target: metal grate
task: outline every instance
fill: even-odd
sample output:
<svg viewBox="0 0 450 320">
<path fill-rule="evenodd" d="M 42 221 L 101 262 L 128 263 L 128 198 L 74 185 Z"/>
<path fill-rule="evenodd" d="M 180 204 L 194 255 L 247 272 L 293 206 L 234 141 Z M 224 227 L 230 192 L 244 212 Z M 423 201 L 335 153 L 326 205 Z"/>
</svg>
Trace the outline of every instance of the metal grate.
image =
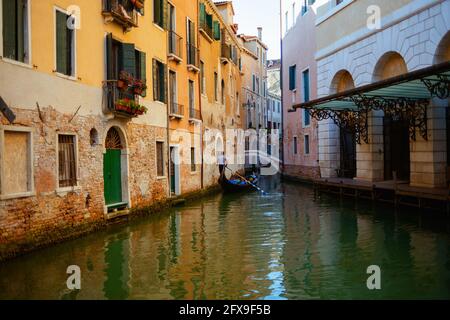
<svg viewBox="0 0 450 320">
<path fill-rule="evenodd" d="M 75 136 L 69 135 L 58 135 L 59 165 L 59 187 L 65 187 L 76 186 L 77 182 L 76 168 L 75 145 Z"/>
</svg>

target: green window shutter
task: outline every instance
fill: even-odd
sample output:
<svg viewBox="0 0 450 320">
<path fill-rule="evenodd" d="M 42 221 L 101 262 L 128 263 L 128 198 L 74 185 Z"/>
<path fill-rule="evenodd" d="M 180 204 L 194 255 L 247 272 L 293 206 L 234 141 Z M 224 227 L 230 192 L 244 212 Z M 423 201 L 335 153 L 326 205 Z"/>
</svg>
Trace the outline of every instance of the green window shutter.
<svg viewBox="0 0 450 320">
<path fill-rule="evenodd" d="M 144 52 L 139 52 L 140 74 L 139 76 L 141 80 L 145 81 L 146 83 L 146 53 Z M 146 89 L 142 94 L 143 97 L 147 96 L 146 95 Z"/>
<path fill-rule="evenodd" d="M 213 27 L 213 16 L 208 14 L 206 16 L 206 23 L 209 28 L 211 28 L 212 31 Z"/>
<path fill-rule="evenodd" d="M 167 91 L 168 87 L 167 82 L 168 82 L 167 75 L 167 66 L 163 64 L 160 65 L 162 66 L 161 71 L 162 75 L 161 76 L 161 98 L 162 96 L 161 102 L 167 103 L 168 89 Z"/>
<path fill-rule="evenodd" d="M 17 48 L 16 43 L 17 39 L 16 26 L 17 25 L 16 0 L 3 0 L 3 55 L 7 58 L 16 60 L 17 54 Z"/>
<path fill-rule="evenodd" d="M 294 90 L 296 87 L 296 66 L 294 65 L 289 67 L 289 90 Z"/>
<path fill-rule="evenodd" d="M 161 25 L 165 30 L 169 30 L 169 5 L 167 0 L 160 0 L 162 1 L 161 5 L 163 9 L 162 21 L 162 25 Z"/>
<path fill-rule="evenodd" d="M 158 100 L 158 73 L 159 75 L 158 68 L 158 63 L 156 59 L 153 59 L 152 66 L 152 70 L 153 80 L 152 78 L 153 84 L 153 99 L 154 101 Z"/>
<path fill-rule="evenodd" d="M 26 14 L 25 9 L 26 11 L 26 5 L 24 0 L 20 0 L 18 1 L 17 2 L 17 22 L 18 20 L 17 27 L 17 54 L 16 59 L 19 61 L 24 62 L 25 55 L 25 51 L 24 47 L 25 45 L 24 40 L 25 42 L 24 36 L 25 32 L 24 28 L 24 24 L 23 22 Z"/>
<path fill-rule="evenodd" d="M 106 37 L 106 56 L 107 80 L 115 80 L 114 70 L 113 68 L 114 64 L 113 57 L 113 40 L 112 33 L 108 33 Z"/>
<path fill-rule="evenodd" d="M 153 5 L 154 11 L 154 19 L 153 19 L 156 24 L 161 25 L 162 21 L 161 20 L 161 15 L 162 9 L 161 4 L 161 0 L 153 0 L 154 7 Z"/>
<path fill-rule="evenodd" d="M 124 43 L 121 45 L 120 52 L 120 62 L 119 64 L 121 72 L 122 70 L 136 77 L 136 65 L 135 48 L 134 44 L 130 44 Z"/>
<path fill-rule="evenodd" d="M 201 25 L 205 24 L 206 20 L 206 7 L 204 3 L 200 3 L 200 23 Z"/>
<path fill-rule="evenodd" d="M 218 21 L 214 21 L 214 39 L 217 40 L 221 40 L 221 36 L 220 23 Z"/>
<path fill-rule="evenodd" d="M 68 55 L 67 53 L 69 49 L 67 46 L 68 42 L 67 35 L 67 15 L 59 11 L 56 11 L 56 41 L 57 69 L 56 71 L 62 74 L 66 74 L 69 66 Z"/>
<path fill-rule="evenodd" d="M 189 31 L 189 42 L 190 44 L 195 46 L 195 24 L 194 22 L 190 22 L 189 25 L 190 30 Z"/>
<path fill-rule="evenodd" d="M 303 76 L 304 94 L 304 98 L 305 102 L 308 102 L 310 98 L 310 93 L 309 74 L 309 70 L 307 70 L 303 72 Z"/>
</svg>

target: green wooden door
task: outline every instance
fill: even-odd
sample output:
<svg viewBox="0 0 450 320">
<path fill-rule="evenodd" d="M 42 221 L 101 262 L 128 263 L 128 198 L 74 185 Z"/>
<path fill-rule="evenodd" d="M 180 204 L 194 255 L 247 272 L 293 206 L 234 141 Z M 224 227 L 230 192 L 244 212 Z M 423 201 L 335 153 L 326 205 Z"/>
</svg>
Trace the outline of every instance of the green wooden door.
<svg viewBox="0 0 450 320">
<path fill-rule="evenodd" d="M 118 204 L 122 202 L 121 170 L 121 150 L 113 149 L 107 149 L 106 153 L 104 156 L 104 193 L 106 205 Z"/>
</svg>

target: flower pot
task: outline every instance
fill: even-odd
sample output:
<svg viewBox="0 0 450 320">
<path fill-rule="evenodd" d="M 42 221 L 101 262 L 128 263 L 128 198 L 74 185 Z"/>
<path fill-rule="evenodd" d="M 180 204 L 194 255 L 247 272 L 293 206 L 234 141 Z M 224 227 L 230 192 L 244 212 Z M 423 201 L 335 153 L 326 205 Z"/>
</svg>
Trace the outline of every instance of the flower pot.
<svg viewBox="0 0 450 320">
<path fill-rule="evenodd" d="M 124 80 L 118 80 L 117 85 L 117 87 L 121 89 L 125 88 L 126 84 Z"/>
</svg>

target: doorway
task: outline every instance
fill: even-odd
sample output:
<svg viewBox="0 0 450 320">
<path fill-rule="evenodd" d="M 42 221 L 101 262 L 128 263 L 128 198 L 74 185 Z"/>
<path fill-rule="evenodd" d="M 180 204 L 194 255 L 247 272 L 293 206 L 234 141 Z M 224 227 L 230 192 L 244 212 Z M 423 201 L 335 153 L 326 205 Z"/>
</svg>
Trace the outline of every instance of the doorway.
<svg viewBox="0 0 450 320">
<path fill-rule="evenodd" d="M 356 177 L 356 142 L 355 133 L 341 127 L 340 132 L 340 168 L 338 176 L 344 178 L 348 178 L 352 179 Z"/>
<path fill-rule="evenodd" d="M 116 128 L 111 128 L 107 134 L 105 145 L 106 152 L 104 154 L 103 164 L 104 182 L 104 196 L 106 205 L 109 210 L 127 206 L 127 204 L 123 197 L 122 176 L 122 155 L 123 147 L 122 140 L 119 133 Z"/>
<path fill-rule="evenodd" d="M 391 117 L 385 116 L 383 120 L 384 134 L 384 176 L 385 180 L 390 180 L 394 179 L 394 172 L 396 172 L 397 179 L 402 180 L 409 181 L 410 177 L 410 154 L 409 131 L 409 124 L 407 120 L 395 120 Z"/>
<path fill-rule="evenodd" d="M 180 175 L 179 154 L 179 148 L 176 146 L 171 146 L 170 149 L 170 187 L 171 195 L 179 195 L 181 194 L 180 185 Z"/>
</svg>

